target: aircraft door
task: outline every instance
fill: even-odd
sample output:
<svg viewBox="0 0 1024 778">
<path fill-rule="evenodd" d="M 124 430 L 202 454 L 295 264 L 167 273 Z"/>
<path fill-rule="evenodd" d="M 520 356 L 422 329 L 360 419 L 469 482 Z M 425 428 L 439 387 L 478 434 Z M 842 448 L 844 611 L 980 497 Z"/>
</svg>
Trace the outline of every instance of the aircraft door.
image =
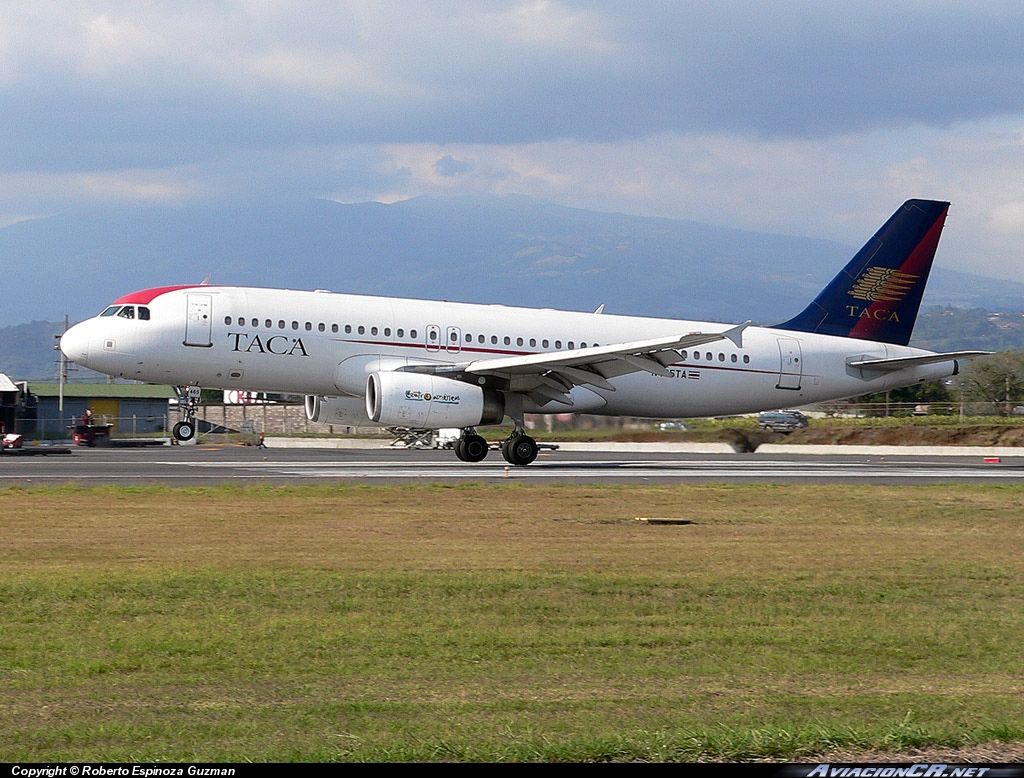
<svg viewBox="0 0 1024 778">
<path fill-rule="evenodd" d="M 187 312 L 184 345 L 200 347 L 212 347 L 212 296 L 205 294 L 187 294 Z"/>
<path fill-rule="evenodd" d="M 441 350 L 441 330 L 439 326 L 435 325 L 428 325 L 425 330 L 426 346 L 426 350 L 429 352 L 436 352 Z"/>
<path fill-rule="evenodd" d="M 446 350 L 450 353 L 459 353 L 461 349 L 461 330 L 457 327 L 449 326 L 447 329 L 445 345 Z"/>
<path fill-rule="evenodd" d="M 778 343 L 780 354 L 780 370 L 777 388 L 799 390 L 801 386 L 802 374 L 802 353 L 799 339 L 779 338 Z"/>
</svg>

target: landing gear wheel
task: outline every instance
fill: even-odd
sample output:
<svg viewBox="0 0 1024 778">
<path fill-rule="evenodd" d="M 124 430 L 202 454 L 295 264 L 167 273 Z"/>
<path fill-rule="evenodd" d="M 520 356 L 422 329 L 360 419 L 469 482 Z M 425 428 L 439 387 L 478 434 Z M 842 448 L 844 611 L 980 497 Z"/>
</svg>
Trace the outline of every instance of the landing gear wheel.
<svg viewBox="0 0 1024 778">
<path fill-rule="evenodd" d="M 502 444 L 502 453 L 505 459 L 511 464 L 519 466 L 524 466 L 533 462 L 538 454 L 538 446 L 533 438 L 524 434 L 511 437 Z"/>
<path fill-rule="evenodd" d="M 457 439 L 454 444 L 454 451 L 457 458 L 461 461 L 469 461 L 466 457 L 464 443 L 465 445 L 465 440 L 463 438 Z"/>
<path fill-rule="evenodd" d="M 177 423 L 173 426 L 172 433 L 175 439 L 181 442 L 187 442 L 193 439 L 196 433 L 196 429 L 194 423 L 182 421 Z"/>
<path fill-rule="evenodd" d="M 473 462 L 480 462 L 487 456 L 489 449 L 489 445 L 485 439 L 481 436 L 475 434 L 464 436 L 460 441 L 462 453 L 461 457 L 464 461 Z M 458 456 L 459 450 L 457 446 L 456 452 Z"/>
</svg>

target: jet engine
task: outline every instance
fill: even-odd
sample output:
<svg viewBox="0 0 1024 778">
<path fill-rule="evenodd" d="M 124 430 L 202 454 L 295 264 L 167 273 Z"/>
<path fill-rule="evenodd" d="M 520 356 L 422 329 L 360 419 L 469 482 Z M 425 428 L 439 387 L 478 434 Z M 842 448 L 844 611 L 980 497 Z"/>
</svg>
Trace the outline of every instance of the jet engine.
<svg viewBox="0 0 1024 778">
<path fill-rule="evenodd" d="M 372 422 L 366 416 L 364 399 L 360 397 L 341 397 L 305 395 L 305 410 L 306 416 L 310 421 L 351 426 L 371 426 Z"/>
<path fill-rule="evenodd" d="M 473 427 L 479 425 L 500 424 L 504 416 L 504 396 L 497 391 L 434 375 L 394 371 L 371 373 L 367 381 L 365 411 L 373 422 L 384 425 L 429 429 Z"/>
</svg>

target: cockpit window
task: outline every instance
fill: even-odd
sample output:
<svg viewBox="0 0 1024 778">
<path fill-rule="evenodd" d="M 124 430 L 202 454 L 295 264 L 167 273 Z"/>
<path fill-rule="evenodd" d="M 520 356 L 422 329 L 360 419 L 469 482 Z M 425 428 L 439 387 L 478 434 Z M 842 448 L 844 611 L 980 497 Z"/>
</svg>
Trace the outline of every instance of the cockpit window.
<svg viewBox="0 0 1024 778">
<path fill-rule="evenodd" d="M 119 305 L 111 305 L 100 314 L 101 317 L 108 317 L 115 316 L 128 319 L 150 320 L 150 310 L 147 306 Z"/>
</svg>

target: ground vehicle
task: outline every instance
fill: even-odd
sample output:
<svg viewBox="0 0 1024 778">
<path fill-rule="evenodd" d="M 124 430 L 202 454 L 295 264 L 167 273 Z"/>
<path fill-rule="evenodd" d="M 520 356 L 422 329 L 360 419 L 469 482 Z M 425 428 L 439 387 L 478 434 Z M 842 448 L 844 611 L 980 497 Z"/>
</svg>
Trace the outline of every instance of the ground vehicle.
<svg viewBox="0 0 1024 778">
<path fill-rule="evenodd" d="M 808 418 L 800 411 L 785 411 L 763 412 L 759 414 L 758 427 L 769 431 L 788 432 L 807 427 L 809 423 Z"/>
<path fill-rule="evenodd" d="M 684 431 L 688 429 L 687 424 L 681 421 L 666 421 L 658 424 L 657 426 L 660 431 Z"/>
</svg>

